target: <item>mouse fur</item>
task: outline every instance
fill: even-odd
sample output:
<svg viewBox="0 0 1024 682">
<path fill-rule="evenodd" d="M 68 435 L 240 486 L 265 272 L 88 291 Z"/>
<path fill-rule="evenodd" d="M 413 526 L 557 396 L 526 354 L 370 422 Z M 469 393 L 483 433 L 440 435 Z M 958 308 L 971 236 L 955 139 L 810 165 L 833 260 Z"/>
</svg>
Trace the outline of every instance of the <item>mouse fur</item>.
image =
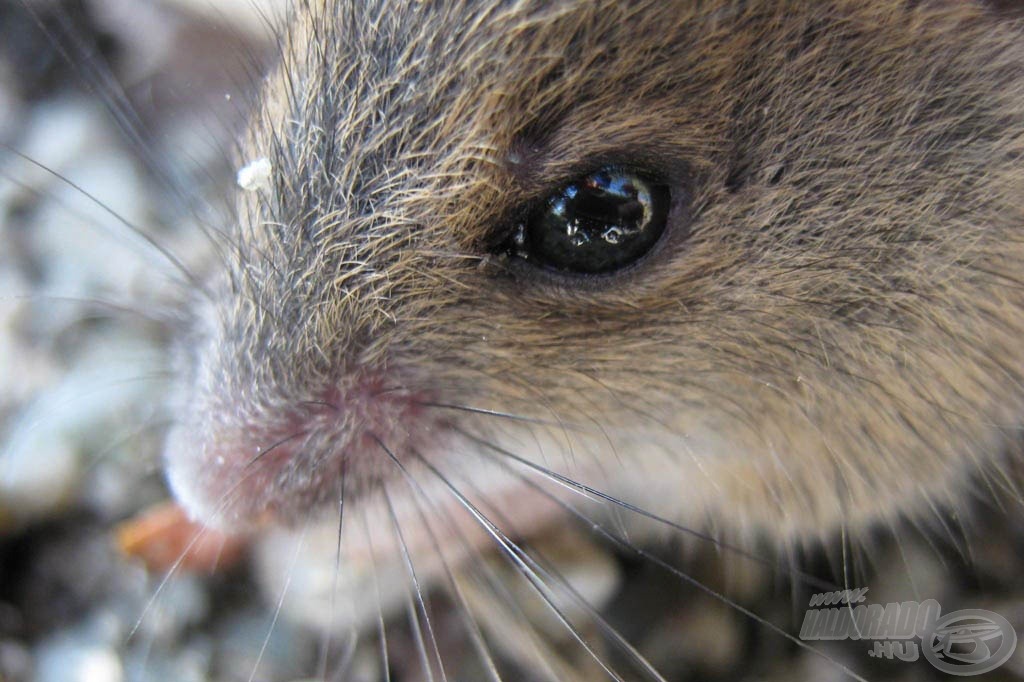
<svg viewBox="0 0 1024 682">
<path fill-rule="evenodd" d="M 238 156 L 239 165 L 267 158 L 271 174 L 264 189 L 243 193 L 202 290 L 196 290 L 178 349 L 181 382 L 166 457 L 170 485 L 191 513 L 208 524 L 239 529 L 270 522 L 294 525 L 344 503 L 386 529 L 412 525 L 417 497 L 481 532 L 451 488 L 486 499 L 512 516 L 537 503 L 527 533 L 560 517 L 555 492 L 539 494 L 521 484 L 543 468 L 668 519 L 776 541 L 813 537 L 958 504 L 968 475 L 1000 482 L 1001 463 L 1019 437 L 1024 396 L 1024 287 L 1024 27 L 1015 11 L 978 2 L 803 0 L 784 1 L 350 2 L 311 0 L 298 3 Z M 575 277 L 545 271 L 496 248 L 536 204 L 572 179 L 609 163 L 638 168 L 664 179 L 673 193 L 667 231 L 651 254 L 612 276 Z"/>
</svg>

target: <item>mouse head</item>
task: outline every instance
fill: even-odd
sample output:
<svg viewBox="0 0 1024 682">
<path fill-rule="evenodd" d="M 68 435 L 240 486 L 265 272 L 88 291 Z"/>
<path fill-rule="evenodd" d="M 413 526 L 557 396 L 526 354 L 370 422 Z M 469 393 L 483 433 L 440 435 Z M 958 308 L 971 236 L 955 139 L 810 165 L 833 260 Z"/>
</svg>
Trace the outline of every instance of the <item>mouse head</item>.
<svg viewBox="0 0 1024 682">
<path fill-rule="evenodd" d="M 269 517 L 292 522 L 349 491 L 357 499 L 414 471 L 464 472 L 513 455 L 670 515 L 682 507 L 710 505 L 733 519 L 793 530 L 870 516 L 923 495 L 939 494 L 951 471 L 1002 448 L 1020 415 L 1024 297 L 1020 284 L 1024 132 L 1024 41 L 1019 30 L 972 2 L 605 2 L 314 2 L 299 8 L 242 149 L 242 161 L 269 160 L 265 187 L 243 195 L 205 296 L 196 298 L 191 329 L 182 339 L 183 390 L 166 457 L 172 486 L 190 509 L 206 521 L 231 526 Z"/>
</svg>

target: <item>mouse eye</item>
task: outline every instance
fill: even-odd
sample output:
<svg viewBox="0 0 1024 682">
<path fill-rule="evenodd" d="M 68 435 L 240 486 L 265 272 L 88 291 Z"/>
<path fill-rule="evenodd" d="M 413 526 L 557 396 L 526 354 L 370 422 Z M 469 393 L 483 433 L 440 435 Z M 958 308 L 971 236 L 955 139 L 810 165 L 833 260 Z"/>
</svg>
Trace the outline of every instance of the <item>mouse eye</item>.
<svg viewBox="0 0 1024 682">
<path fill-rule="evenodd" d="M 513 238 L 512 253 L 528 261 L 553 269 L 570 273 L 589 274 L 609 273 L 635 262 L 653 247 L 665 229 L 670 205 L 670 194 L 667 187 L 632 171 L 609 166 L 564 186 L 545 200 L 517 230 Z"/>
</svg>

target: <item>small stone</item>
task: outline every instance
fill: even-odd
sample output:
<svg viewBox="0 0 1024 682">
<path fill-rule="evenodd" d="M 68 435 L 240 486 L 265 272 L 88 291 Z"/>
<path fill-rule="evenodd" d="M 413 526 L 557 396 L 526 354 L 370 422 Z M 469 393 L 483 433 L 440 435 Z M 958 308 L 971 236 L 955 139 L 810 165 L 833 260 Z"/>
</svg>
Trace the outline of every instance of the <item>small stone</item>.
<svg viewBox="0 0 1024 682">
<path fill-rule="evenodd" d="M 0 451 L 0 517 L 8 518 L 12 524 L 19 524 L 34 519 L 48 516 L 63 507 L 71 498 L 77 486 L 80 473 L 80 461 L 74 443 L 60 435 L 36 429 L 30 445 L 22 447 L 20 440 Z M 47 466 L 40 466 L 40 461 L 45 461 Z"/>
<path fill-rule="evenodd" d="M 140 638 L 137 644 L 125 655 L 126 678 L 132 682 L 207 682 L 214 679 L 210 672 L 212 660 L 213 646 L 207 637 L 195 637 L 183 642 L 179 642 L 172 648 L 153 647 Z"/>
<path fill-rule="evenodd" d="M 116 651 L 106 647 L 70 638 L 44 644 L 37 652 L 38 670 L 35 682 L 122 682 L 125 674 Z"/>
</svg>

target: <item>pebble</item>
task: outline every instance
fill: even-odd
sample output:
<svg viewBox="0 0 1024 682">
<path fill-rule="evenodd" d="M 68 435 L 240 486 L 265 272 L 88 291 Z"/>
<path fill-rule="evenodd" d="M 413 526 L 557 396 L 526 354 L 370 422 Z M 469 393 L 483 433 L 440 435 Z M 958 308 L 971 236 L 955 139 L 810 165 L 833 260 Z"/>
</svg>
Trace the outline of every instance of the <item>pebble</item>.
<svg viewBox="0 0 1024 682">
<path fill-rule="evenodd" d="M 151 647 L 140 642 L 125 655 L 126 682 L 210 682 L 213 678 L 211 672 L 214 655 L 214 648 L 208 637 L 194 637 L 187 640 L 179 641 L 173 649 Z"/>
<path fill-rule="evenodd" d="M 54 514 L 70 501 L 76 489 L 81 468 L 76 444 L 69 438 L 56 434 L 47 433 L 42 429 L 34 429 L 32 433 L 26 433 L 27 428 L 15 430 L 16 440 L 0 453 L 0 518 L 6 519 L 6 526 L 19 525 Z M 39 466 L 40 459 L 46 460 L 46 466 Z"/>
<path fill-rule="evenodd" d="M 69 637 L 61 637 L 56 640 L 45 643 L 37 650 L 37 667 L 36 682 L 124 682 L 124 671 L 118 652 L 111 647 Z"/>
<path fill-rule="evenodd" d="M 5 442 L 0 442 L 0 509 L 21 524 L 57 513 L 72 497 L 79 485 L 83 467 L 81 454 L 83 441 L 88 437 L 103 439 L 109 445 L 111 433 L 100 428 L 112 419 L 145 402 L 146 383 L 138 380 L 154 362 L 147 359 L 145 349 L 138 347 L 133 350 L 125 338 L 119 344 L 114 336 L 109 343 L 98 343 L 83 352 L 77 363 L 59 383 L 22 408 L 9 423 Z"/>
</svg>

